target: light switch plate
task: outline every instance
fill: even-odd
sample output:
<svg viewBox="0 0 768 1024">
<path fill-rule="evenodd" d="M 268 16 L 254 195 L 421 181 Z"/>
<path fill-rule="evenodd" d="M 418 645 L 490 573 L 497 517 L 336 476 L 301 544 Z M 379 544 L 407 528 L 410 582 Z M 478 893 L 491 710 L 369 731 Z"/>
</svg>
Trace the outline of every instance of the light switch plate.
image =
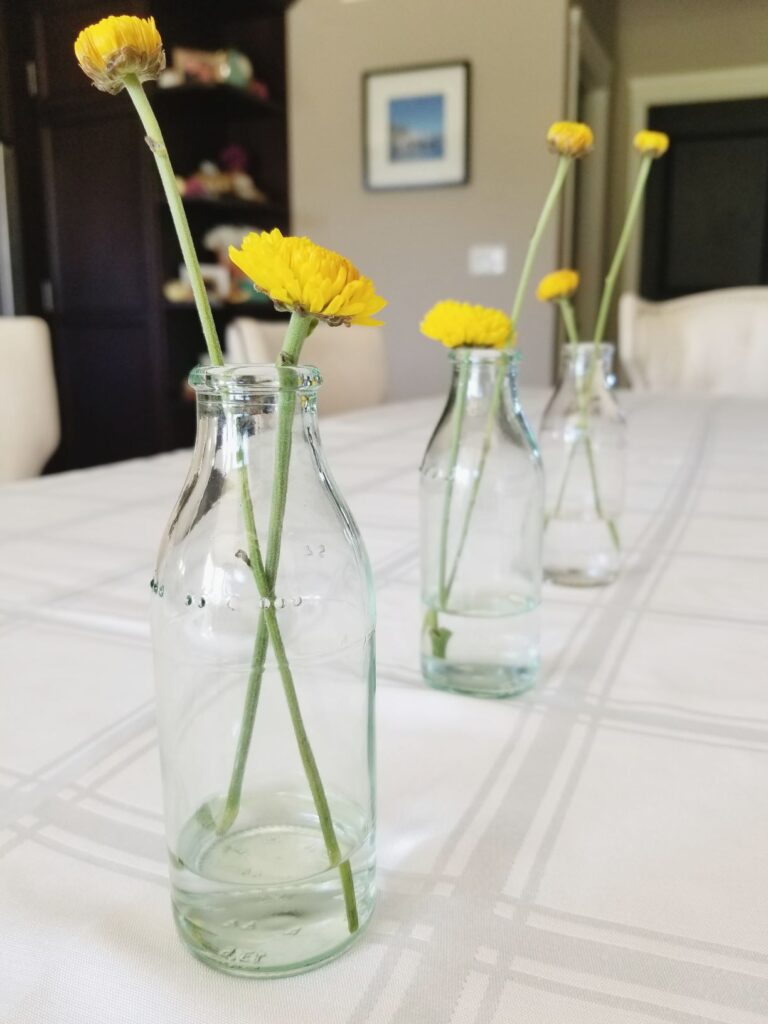
<svg viewBox="0 0 768 1024">
<path fill-rule="evenodd" d="M 473 276 L 495 276 L 505 274 L 507 266 L 507 247 L 502 244 L 483 244 L 470 246 L 468 252 L 468 273 Z"/>
</svg>

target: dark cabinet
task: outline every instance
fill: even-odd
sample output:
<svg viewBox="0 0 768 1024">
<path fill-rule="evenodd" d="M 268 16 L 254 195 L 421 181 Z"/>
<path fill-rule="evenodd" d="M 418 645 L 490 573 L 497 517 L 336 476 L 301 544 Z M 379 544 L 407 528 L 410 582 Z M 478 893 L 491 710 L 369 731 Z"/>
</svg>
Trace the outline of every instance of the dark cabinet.
<svg viewBox="0 0 768 1024">
<path fill-rule="evenodd" d="M 34 0 L 13 11 L 13 30 L 20 44 L 11 73 L 30 87 L 19 91 L 17 118 L 29 135 L 21 160 L 23 201 L 29 312 L 45 314 L 51 326 L 62 413 L 63 443 L 53 468 L 69 468 L 149 454 L 191 442 L 195 419 L 182 382 L 204 348 L 194 308 L 165 302 L 163 281 L 176 276 L 181 259 L 141 126 L 125 92 L 115 97 L 98 92 L 77 68 L 72 47 L 79 29 L 114 11 L 114 4 L 79 0 Z M 166 47 L 189 46 L 205 49 L 236 48 L 250 57 L 257 77 L 269 86 L 269 100 L 261 100 L 226 86 L 183 86 L 162 91 L 152 84 L 147 90 L 160 119 L 177 174 L 189 175 L 203 159 L 215 159 L 225 146 L 236 143 L 245 149 L 256 184 L 270 196 L 270 206 L 199 201 L 190 205 L 190 221 L 201 261 L 212 263 L 215 257 L 202 248 L 206 231 L 219 222 L 288 229 L 286 155 L 284 5 L 275 2 L 180 4 L 167 2 L 123 3 L 119 12 L 155 17 Z M 214 310 L 222 338 L 227 321 L 243 308 L 222 306 Z M 270 307 L 257 306 L 254 315 L 272 316 Z"/>
</svg>

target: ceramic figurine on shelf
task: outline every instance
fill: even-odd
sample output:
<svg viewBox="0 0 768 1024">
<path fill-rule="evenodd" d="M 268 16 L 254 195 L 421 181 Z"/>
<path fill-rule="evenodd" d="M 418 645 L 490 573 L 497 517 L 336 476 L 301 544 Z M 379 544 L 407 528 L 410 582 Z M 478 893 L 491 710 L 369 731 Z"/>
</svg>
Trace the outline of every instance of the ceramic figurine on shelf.
<svg viewBox="0 0 768 1024">
<path fill-rule="evenodd" d="M 267 204 L 269 200 L 266 194 L 256 186 L 252 176 L 247 172 L 248 162 L 247 154 L 242 146 L 230 145 L 221 152 L 217 161 L 203 161 L 196 172 L 186 178 L 177 178 L 177 183 L 182 196 L 187 199 L 219 199 L 231 197 L 259 204 Z"/>
</svg>

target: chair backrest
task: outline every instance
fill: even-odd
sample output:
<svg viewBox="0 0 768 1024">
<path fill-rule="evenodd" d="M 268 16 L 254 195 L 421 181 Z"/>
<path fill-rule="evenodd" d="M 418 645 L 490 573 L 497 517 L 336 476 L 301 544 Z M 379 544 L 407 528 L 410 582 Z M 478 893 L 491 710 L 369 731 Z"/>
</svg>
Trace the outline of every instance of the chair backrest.
<svg viewBox="0 0 768 1024">
<path fill-rule="evenodd" d="M 619 347 L 620 357 L 632 386 L 644 390 L 719 394 L 768 395 L 768 287 L 751 287 L 711 291 L 664 302 L 650 302 L 631 294 L 623 294 L 619 306 Z"/>
<path fill-rule="evenodd" d="M 322 413 L 337 413 L 379 404 L 385 400 L 388 374 L 386 350 L 382 330 L 374 327 L 332 327 L 320 322 L 306 344 L 303 360 L 319 369 L 324 381 L 319 394 L 319 407 Z M 225 341 L 228 361 L 234 363 L 273 363 L 279 354 L 285 332 L 285 322 L 258 321 L 251 318 L 237 318 L 228 325 Z"/>
<path fill-rule="evenodd" d="M 4 385 L 0 411 L 0 483 L 38 475 L 60 443 L 59 407 L 48 326 L 43 319 L 32 317 L 4 317 L 0 319 L 0 356 L 3 366 Z"/>
</svg>

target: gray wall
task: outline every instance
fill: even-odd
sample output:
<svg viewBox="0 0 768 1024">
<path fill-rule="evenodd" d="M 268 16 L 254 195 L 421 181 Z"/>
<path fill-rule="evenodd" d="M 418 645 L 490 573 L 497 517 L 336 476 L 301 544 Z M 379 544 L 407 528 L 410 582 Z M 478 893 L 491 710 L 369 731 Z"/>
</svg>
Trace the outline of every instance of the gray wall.
<svg viewBox="0 0 768 1024">
<path fill-rule="evenodd" d="M 373 279 L 390 304 L 384 312 L 391 373 L 390 398 L 401 398 L 438 392 L 445 388 L 447 365 L 441 346 L 420 336 L 417 324 L 432 302 L 448 297 L 508 308 L 528 237 L 555 169 L 544 142 L 548 123 L 562 116 L 565 86 L 566 0 L 312 0 L 299 0 L 288 15 L 291 188 L 294 230 L 345 254 Z M 363 71 L 462 59 L 472 64 L 471 137 L 471 182 L 465 187 L 393 192 L 367 192 L 362 185 L 362 78 Z M 544 383 L 552 379 L 553 313 L 528 296 L 521 319 L 520 346 L 524 356 L 522 376 L 525 383 Z M 467 247 L 475 242 L 503 242 L 509 247 L 507 277 L 470 277 L 467 272 Z M 558 224 L 552 224 L 532 280 L 555 266 Z"/>
</svg>

